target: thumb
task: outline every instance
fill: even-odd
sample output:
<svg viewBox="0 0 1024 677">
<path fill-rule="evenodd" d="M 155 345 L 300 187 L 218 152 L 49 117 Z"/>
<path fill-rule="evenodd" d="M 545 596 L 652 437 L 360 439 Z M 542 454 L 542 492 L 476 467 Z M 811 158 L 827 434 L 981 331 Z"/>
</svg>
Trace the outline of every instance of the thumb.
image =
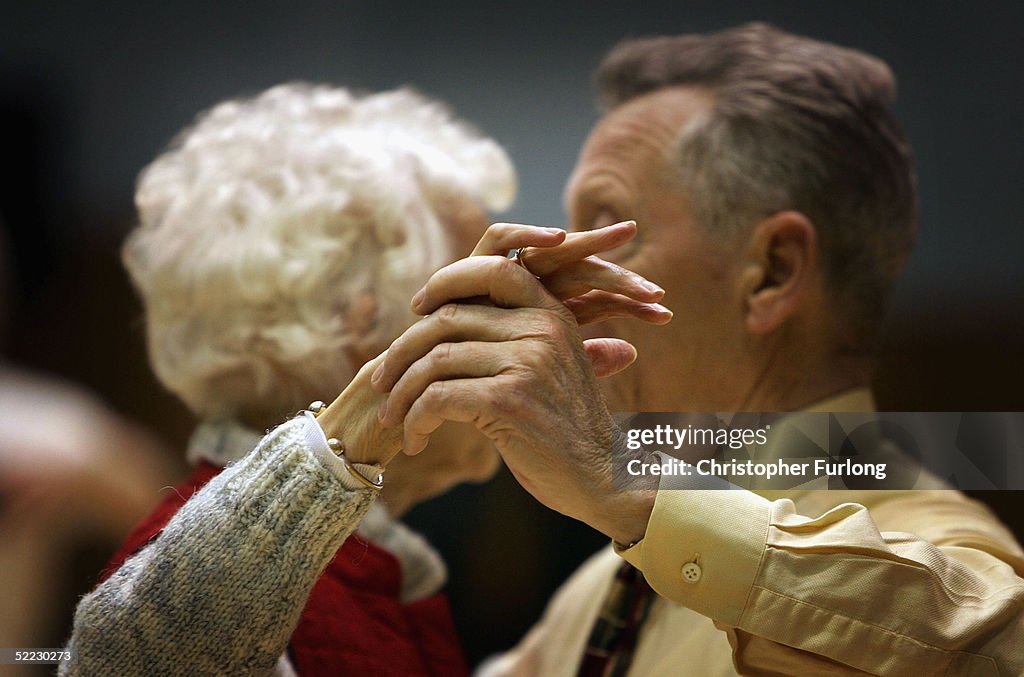
<svg viewBox="0 0 1024 677">
<path fill-rule="evenodd" d="M 618 373 L 631 365 L 637 356 L 637 351 L 633 345 L 622 339 L 609 338 L 585 339 L 583 346 L 592 363 L 595 372 L 598 377 L 605 377 Z"/>
</svg>

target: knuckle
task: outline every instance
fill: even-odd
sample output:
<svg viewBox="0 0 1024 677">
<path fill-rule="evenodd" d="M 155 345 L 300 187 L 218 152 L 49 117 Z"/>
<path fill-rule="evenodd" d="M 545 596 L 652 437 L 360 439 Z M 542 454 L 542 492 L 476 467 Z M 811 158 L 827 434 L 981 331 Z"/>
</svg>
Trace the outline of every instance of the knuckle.
<svg viewBox="0 0 1024 677">
<path fill-rule="evenodd" d="M 499 222 L 490 225 L 487 230 L 487 236 L 492 239 L 495 243 L 499 243 L 514 232 L 514 225 L 509 223 Z"/>
<path fill-rule="evenodd" d="M 629 270 L 613 264 L 611 264 L 605 269 L 605 273 L 614 280 L 621 283 L 629 283 L 634 282 L 640 277 Z"/>
<path fill-rule="evenodd" d="M 556 340 L 564 339 L 565 333 L 565 323 L 562 317 L 555 313 L 551 312 L 547 312 L 540 318 L 539 322 L 542 333 Z"/>
<path fill-rule="evenodd" d="M 599 309 L 597 304 L 575 298 L 571 298 L 563 302 L 567 311 L 573 316 L 574 321 L 581 325 L 588 323 L 592 317 L 596 316 Z"/>
<path fill-rule="evenodd" d="M 513 261 L 503 256 L 495 256 L 486 273 L 486 283 L 489 289 L 496 289 L 500 288 L 509 289 L 510 285 L 514 286 L 522 283 L 521 275 L 525 272 L 523 268 Z"/>
<path fill-rule="evenodd" d="M 491 389 L 486 398 L 487 404 L 491 411 L 500 416 L 515 416 L 522 408 L 523 396 L 519 389 L 515 388 Z"/>
<path fill-rule="evenodd" d="M 449 303 L 440 307 L 434 314 L 436 322 L 442 327 L 448 328 L 456 323 L 456 319 L 460 314 L 460 305 L 455 303 Z"/>
<path fill-rule="evenodd" d="M 395 339 L 390 345 L 387 350 L 387 355 L 384 362 L 389 365 L 393 365 L 397 363 L 401 363 L 404 356 L 406 341 L 405 334 Z"/>
<path fill-rule="evenodd" d="M 431 350 L 430 357 L 431 361 L 437 365 L 442 365 L 451 361 L 455 344 L 451 342 L 445 342 L 437 345 Z"/>
<path fill-rule="evenodd" d="M 428 385 L 421 398 L 426 409 L 435 409 L 443 406 L 448 397 L 448 389 L 445 381 L 436 381 Z"/>
<path fill-rule="evenodd" d="M 546 368 L 552 363 L 550 351 L 542 344 L 534 344 L 524 351 L 520 358 L 521 364 L 530 370 L 535 372 Z"/>
<path fill-rule="evenodd" d="M 511 259 L 504 256 L 496 256 L 494 262 L 489 270 L 489 277 L 488 281 L 491 285 L 508 287 L 510 285 L 520 288 L 524 285 L 529 284 L 527 280 L 536 282 L 535 278 L 523 267 Z"/>
<path fill-rule="evenodd" d="M 503 278 L 508 276 L 515 270 L 520 269 L 520 266 L 512 260 L 503 256 L 496 256 L 492 266 L 492 275 L 495 277 L 499 277 Z"/>
</svg>

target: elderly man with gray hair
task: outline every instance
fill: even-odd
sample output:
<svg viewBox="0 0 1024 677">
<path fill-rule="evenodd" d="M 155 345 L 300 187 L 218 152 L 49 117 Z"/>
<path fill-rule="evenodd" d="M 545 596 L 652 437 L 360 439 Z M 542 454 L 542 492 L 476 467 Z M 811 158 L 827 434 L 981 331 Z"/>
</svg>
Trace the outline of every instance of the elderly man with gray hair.
<svg viewBox="0 0 1024 677">
<path fill-rule="evenodd" d="M 653 330 L 609 320 L 598 331 L 625 338 L 640 351 L 634 368 L 598 384 L 581 348 L 581 333 L 558 300 L 543 292 L 531 274 L 495 259 L 473 259 L 441 270 L 416 297 L 414 310 L 427 315 L 467 295 L 501 293 L 502 307 L 463 306 L 444 323 L 420 322 L 393 344 L 372 382 L 389 396 L 384 422 L 404 425 L 405 450 L 420 449 L 441 421 L 471 421 L 491 437 L 515 477 L 541 502 L 608 535 L 615 543 L 586 563 L 554 598 L 543 619 L 516 649 L 484 668 L 490 675 L 997 675 L 1024 674 L 1024 553 L 1011 535 L 984 507 L 955 491 L 732 491 L 670 490 L 651 474 L 616 483 L 615 470 L 634 460 L 657 462 L 653 455 L 625 444 L 608 411 L 873 411 L 869 384 L 875 342 L 886 301 L 914 240 L 917 222 L 915 184 L 909 147 L 893 114 L 894 79 L 884 62 L 863 53 L 783 32 L 760 23 L 720 32 L 624 42 L 605 59 L 597 78 L 607 110 L 586 141 L 565 194 L 571 227 L 582 232 L 628 218 L 638 221 L 638 238 L 614 253 L 611 259 L 661 283 L 677 317 L 668 328 Z"/>
</svg>

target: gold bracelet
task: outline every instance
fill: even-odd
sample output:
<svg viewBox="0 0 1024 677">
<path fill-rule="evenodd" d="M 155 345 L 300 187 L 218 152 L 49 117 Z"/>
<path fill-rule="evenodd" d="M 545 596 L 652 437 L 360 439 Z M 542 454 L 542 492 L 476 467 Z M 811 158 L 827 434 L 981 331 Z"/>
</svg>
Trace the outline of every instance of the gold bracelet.
<svg viewBox="0 0 1024 677">
<path fill-rule="evenodd" d="M 342 460 L 347 471 L 356 479 L 368 488 L 378 491 L 382 489 L 383 485 L 383 473 L 378 474 L 376 481 L 371 480 L 358 471 L 354 466 L 344 455 L 344 448 L 341 442 L 336 438 L 329 438 L 327 442 L 332 451 Z"/>
<path fill-rule="evenodd" d="M 379 492 L 384 486 L 383 473 L 378 473 L 376 481 L 370 479 L 363 475 L 344 455 L 345 448 L 339 439 L 333 437 L 326 440 L 328 446 L 343 463 L 345 468 L 350 475 L 366 487 Z M 317 400 L 309 405 L 308 410 L 313 413 L 315 418 L 328 408 L 322 401 Z"/>
</svg>

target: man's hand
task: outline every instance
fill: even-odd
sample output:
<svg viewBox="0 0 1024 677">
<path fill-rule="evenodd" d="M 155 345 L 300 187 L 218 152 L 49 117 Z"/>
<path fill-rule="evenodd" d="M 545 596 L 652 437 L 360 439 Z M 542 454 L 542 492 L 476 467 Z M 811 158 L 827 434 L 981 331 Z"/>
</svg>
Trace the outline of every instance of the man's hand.
<svg viewBox="0 0 1024 677">
<path fill-rule="evenodd" d="M 671 312 L 654 302 L 665 292 L 633 273 L 596 259 L 592 254 L 622 245 L 635 235 L 635 224 L 628 222 L 585 233 L 567 235 L 563 230 L 513 224 L 493 224 L 474 250 L 474 257 L 499 252 L 503 261 L 506 250 L 515 247 L 531 246 L 529 267 L 568 304 L 575 308 L 575 317 L 585 322 L 611 316 L 630 316 L 654 323 L 665 323 L 671 318 Z M 376 414 L 378 407 L 386 398 L 369 386 L 371 373 L 384 361 L 382 355 L 364 365 L 345 389 L 317 419 L 326 434 L 346 441 L 346 456 L 350 461 L 386 465 L 400 450 L 402 430 L 381 425 Z M 628 366 L 635 357 L 635 350 L 625 341 L 595 339 L 586 348 L 598 374 L 612 374 Z M 487 296 L 470 299 L 475 303 L 492 305 Z"/>
<path fill-rule="evenodd" d="M 546 506 L 586 522 L 620 542 L 636 541 L 643 535 L 653 502 L 656 485 L 623 487 L 613 484 L 613 465 L 626 462 L 624 445 L 613 445 L 614 424 L 598 388 L 590 357 L 579 336 L 576 315 L 541 284 L 545 277 L 574 264 L 557 260 L 557 254 L 531 249 L 530 272 L 501 256 L 482 256 L 461 260 L 437 272 L 414 299 L 414 311 L 429 315 L 393 343 L 372 379 L 375 389 L 391 392 L 380 413 L 385 425 L 405 424 L 403 451 L 412 455 L 422 450 L 431 433 L 445 420 L 472 422 L 493 441 L 519 483 Z M 629 351 L 632 360 L 633 346 L 613 339 L 601 339 L 596 354 Z M 614 286 L 605 293 L 621 296 L 638 278 L 616 272 Z M 492 305 L 450 304 L 451 300 L 486 297 Z M 501 240 L 495 247 L 502 250 L 510 240 Z M 586 278 L 590 272 L 573 269 L 574 273 Z"/>
</svg>

